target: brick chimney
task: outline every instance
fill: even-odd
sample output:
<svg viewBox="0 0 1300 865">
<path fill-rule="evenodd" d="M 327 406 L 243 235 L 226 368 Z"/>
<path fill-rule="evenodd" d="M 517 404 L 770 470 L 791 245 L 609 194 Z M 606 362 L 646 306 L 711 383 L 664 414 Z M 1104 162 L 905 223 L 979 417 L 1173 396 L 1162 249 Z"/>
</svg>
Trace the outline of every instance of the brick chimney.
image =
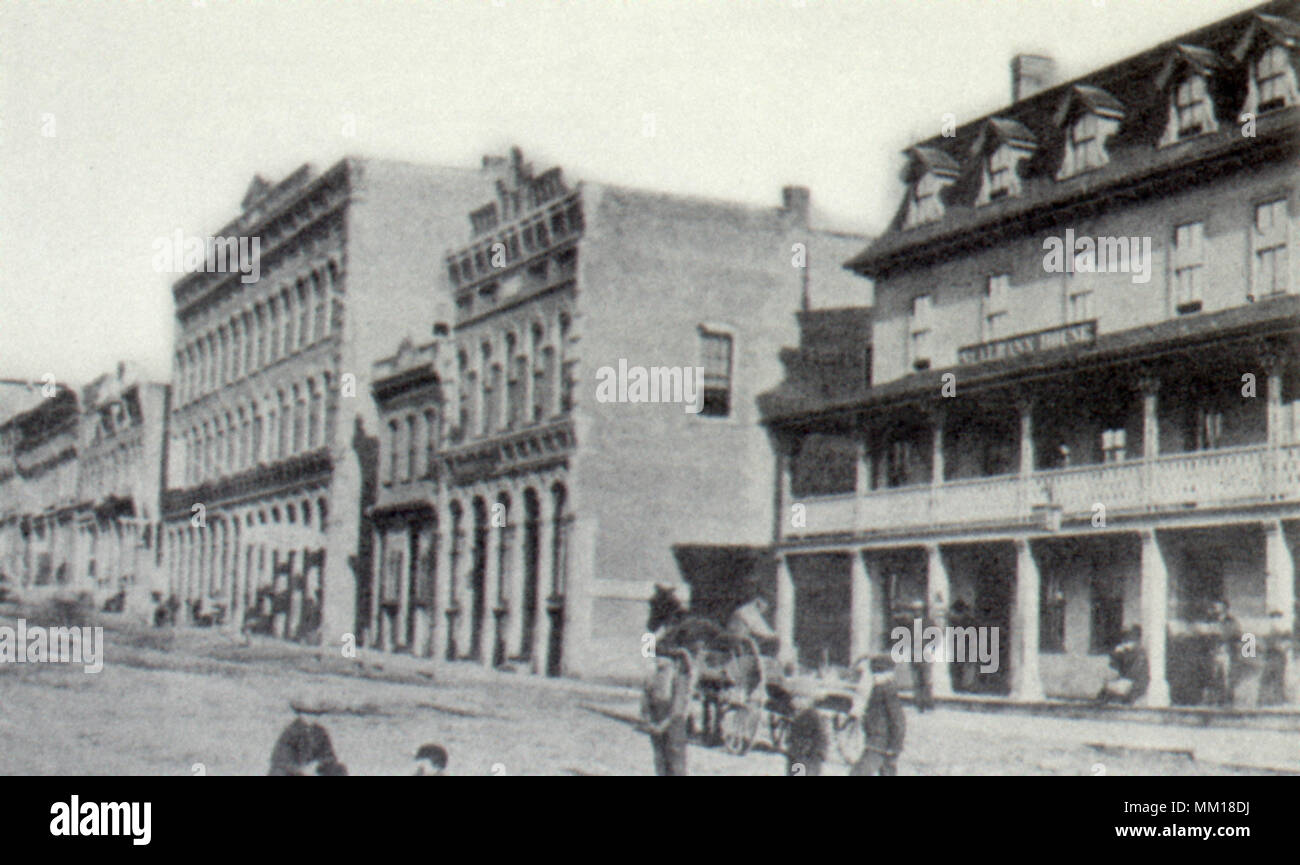
<svg viewBox="0 0 1300 865">
<path fill-rule="evenodd" d="M 1018 102 L 1052 86 L 1055 82 L 1056 64 L 1053 58 L 1041 55 L 1019 54 L 1014 56 L 1011 62 L 1012 102 Z"/>
<path fill-rule="evenodd" d="M 806 228 L 809 224 L 811 204 L 811 193 L 807 187 L 799 186 L 787 186 L 782 188 L 782 212 L 797 225 Z"/>
</svg>

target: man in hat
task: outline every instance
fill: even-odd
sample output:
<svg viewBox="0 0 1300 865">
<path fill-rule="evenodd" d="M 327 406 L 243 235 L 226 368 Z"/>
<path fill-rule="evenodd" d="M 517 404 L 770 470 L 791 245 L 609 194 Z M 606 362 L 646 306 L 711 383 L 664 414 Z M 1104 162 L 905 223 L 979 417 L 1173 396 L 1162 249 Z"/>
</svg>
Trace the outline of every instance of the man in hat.
<svg viewBox="0 0 1300 865">
<path fill-rule="evenodd" d="M 274 745 L 268 774 L 274 776 L 332 776 L 347 775 L 346 767 L 339 762 L 335 754 L 329 734 L 321 724 L 305 722 L 301 717 L 297 717 L 282 732 Z"/>
<path fill-rule="evenodd" d="M 448 762 L 448 755 L 445 749 L 440 745 L 432 743 L 426 743 L 419 748 L 415 757 L 415 765 L 411 775 L 422 776 L 445 776 Z"/>
<path fill-rule="evenodd" d="M 893 660 L 885 654 L 871 658 L 872 686 L 863 719 L 865 738 L 864 750 L 850 771 L 852 776 L 893 776 L 897 774 L 897 759 L 903 748 L 906 725 L 895 681 Z"/>
</svg>

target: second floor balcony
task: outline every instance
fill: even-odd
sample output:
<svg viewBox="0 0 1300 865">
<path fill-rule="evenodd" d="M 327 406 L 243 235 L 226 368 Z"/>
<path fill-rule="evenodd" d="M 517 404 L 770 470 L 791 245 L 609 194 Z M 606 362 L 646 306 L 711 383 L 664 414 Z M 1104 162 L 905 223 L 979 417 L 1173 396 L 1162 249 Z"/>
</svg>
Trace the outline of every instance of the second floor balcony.
<svg viewBox="0 0 1300 865">
<path fill-rule="evenodd" d="M 834 534 L 860 535 L 973 530 L 1026 526 L 1045 528 L 1076 523 L 1091 525 L 1099 512 L 1107 519 L 1300 502 L 1300 442 L 1271 447 L 1266 444 L 1160 456 L 1115 463 L 1036 471 L 1023 476 L 1016 474 L 909 485 L 841 494 L 793 496 L 792 501 L 804 505 L 803 526 L 783 529 L 785 538 Z"/>
<path fill-rule="evenodd" d="M 772 427 L 781 481 L 782 513 L 778 541 L 849 535 L 861 537 L 1109 525 L 1114 520 L 1300 504 L 1300 341 L 1293 335 L 1275 335 L 1186 348 L 1162 357 L 1130 358 L 1095 366 L 1013 378 L 952 393 L 918 394 L 840 414 L 801 419 Z"/>
</svg>

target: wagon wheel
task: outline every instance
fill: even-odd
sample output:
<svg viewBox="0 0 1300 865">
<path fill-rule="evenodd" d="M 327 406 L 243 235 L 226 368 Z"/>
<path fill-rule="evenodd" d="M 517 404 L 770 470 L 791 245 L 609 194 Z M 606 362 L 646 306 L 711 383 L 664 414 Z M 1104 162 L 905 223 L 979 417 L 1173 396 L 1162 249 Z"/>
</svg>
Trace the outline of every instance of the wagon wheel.
<svg viewBox="0 0 1300 865">
<path fill-rule="evenodd" d="M 832 717 L 832 724 L 833 736 L 840 758 L 846 763 L 852 765 L 861 755 L 864 745 L 864 734 L 860 719 L 843 711 L 836 711 Z"/>
<path fill-rule="evenodd" d="M 727 752 L 739 756 L 746 754 L 752 745 L 756 736 L 759 719 L 758 712 L 745 704 L 733 704 L 723 709 L 719 723 L 722 742 Z"/>
</svg>

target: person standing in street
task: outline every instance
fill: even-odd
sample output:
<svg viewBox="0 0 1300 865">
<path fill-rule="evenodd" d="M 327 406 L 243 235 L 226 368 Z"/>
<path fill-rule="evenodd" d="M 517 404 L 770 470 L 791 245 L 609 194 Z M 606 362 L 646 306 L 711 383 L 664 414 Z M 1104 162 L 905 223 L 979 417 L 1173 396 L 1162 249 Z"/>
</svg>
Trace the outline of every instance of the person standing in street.
<svg viewBox="0 0 1300 865">
<path fill-rule="evenodd" d="M 793 701 L 796 713 L 791 722 L 787 740 L 787 776 L 820 776 L 829 748 L 829 743 L 824 720 L 821 714 L 815 707 L 812 699 L 805 695 L 797 695 Z"/>
<path fill-rule="evenodd" d="M 895 681 L 893 661 L 886 655 L 871 658 L 872 686 L 863 719 L 865 742 L 863 752 L 850 771 L 851 776 L 893 776 L 897 774 L 897 759 L 903 749 L 906 725 Z"/>
<path fill-rule="evenodd" d="M 694 685 L 691 662 L 686 652 L 676 651 L 668 655 L 655 657 L 655 666 L 647 680 L 643 693 L 641 716 L 644 729 L 649 733 L 653 749 L 656 776 L 687 776 L 687 743 L 691 693 Z"/>
</svg>

